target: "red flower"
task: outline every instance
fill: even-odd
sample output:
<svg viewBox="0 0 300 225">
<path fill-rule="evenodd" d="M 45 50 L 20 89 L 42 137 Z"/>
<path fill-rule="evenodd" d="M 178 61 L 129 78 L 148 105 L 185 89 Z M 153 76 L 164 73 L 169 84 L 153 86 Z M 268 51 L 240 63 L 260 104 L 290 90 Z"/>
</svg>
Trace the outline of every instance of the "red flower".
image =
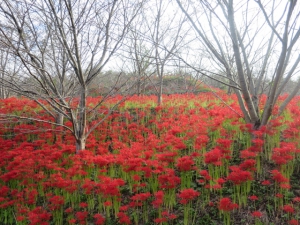
<svg viewBox="0 0 300 225">
<path fill-rule="evenodd" d="M 214 148 L 214 149 L 209 152 L 208 152 L 204 155 L 205 159 L 205 163 L 208 164 L 221 165 L 221 161 L 222 155 L 221 150 L 217 148 Z"/>
<path fill-rule="evenodd" d="M 169 214 L 168 217 L 170 220 L 173 220 L 177 218 L 177 215 L 175 214 Z"/>
<path fill-rule="evenodd" d="M 164 211 L 160 214 L 164 217 L 162 218 L 165 218 L 169 220 L 173 220 L 177 218 L 177 216 L 175 214 L 171 213 L 168 212 L 168 211 Z"/>
<path fill-rule="evenodd" d="M 255 166 L 256 164 L 256 160 L 252 159 L 246 159 L 246 160 L 242 162 L 239 166 L 242 170 L 247 170 L 254 171 L 256 170 Z"/>
<path fill-rule="evenodd" d="M 206 180 L 211 180 L 211 176 L 209 174 L 207 170 L 202 170 L 198 173 Z"/>
<path fill-rule="evenodd" d="M 293 202 L 295 202 L 299 203 L 300 201 L 300 197 L 294 197 L 293 200 Z"/>
<path fill-rule="evenodd" d="M 249 195 L 249 199 L 253 201 L 259 200 L 258 199 L 258 197 L 254 195 L 250 196 Z"/>
<path fill-rule="evenodd" d="M 248 171 L 241 170 L 240 168 L 235 166 L 231 166 L 230 169 L 233 171 L 228 175 L 227 180 L 231 181 L 235 184 L 238 185 L 244 182 L 248 181 L 253 180 L 252 174 Z"/>
<path fill-rule="evenodd" d="M 289 221 L 289 225 L 299 225 L 299 224 L 298 220 L 294 219 L 290 220 Z"/>
<path fill-rule="evenodd" d="M 127 211 L 129 209 L 129 205 L 122 205 L 124 206 L 120 206 L 119 210 L 122 211 Z"/>
<path fill-rule="evenodd" d="M 165 189 L 171 189 L 176 187 L 176 186 L 180 184 L 181 179 L 175 175 L 175 171 L 172 169 L 166 169 L 165 172 L 167 173 L 159 175 L 158 178 L 160 188 Z"/>
<path fill-rule="evenodd" d="M 167 222 L 167 218 L 157 218 L 153 220 L 155 221 L 154 222 L 159 224 L 160 223 Z"/>
<path fill-rule="evenodd" d="M 97 225 L 101 225 L 105 223 L 105 219 L 102 215 L 98 213 L 99 214 L 95 214 L 93 217 L 95 218 L 95 224 Z"/>
<path fill-rule="evenodd" d="M 291 185 L 287 183 L 284 183 L 280 184 L 280 187 L 283 189 L 290 189 L 291 187 Z"/>
<path fill-rule="evenodd" d="M 133 180 L 136 181 L 140 181 L 141 179 L 141 177 L 140 176 L 135 174 L 134 176 L 133 174 Z"/>
<path fill-rule="evenodd" d="M 274 196 L 278 198 L 283 198 L 283 195 L 279 193 L 278 193 Z"/>
<path fill-rule="evenodd" d="M 184 156 L 180 158 L 178 158 L 176 166 L 177 166 L 180 171 L 190 171 L 194 169 L 194 163 L 193 159 L 189 156 Z"/>
<path fill-rule="evenodd" d="M 295 153 L 295 146 L 292 144 L 281 144 L 281 148 L 274 148 L 273 150 L 272 159 L 276 164 L 281 165 L 285 164 L 293 159 L 295 157 L 293 156 Z"/>
<path fill-rule="evenodd" d="M 274 180 L 279 183 L 285 183 L 289 181 L 289 180 L 282 175 L 278 170 L 272 170 L 271 173 L 273 177 Z"/>
<path fill-rule="evenodd" d="M 70 219 L 69 222 L 68 220 L 69 224 L 75 224 L 76 223 L 76 219 L 72 218 L 74 219 Z"/>
<path fill-rule="evenodd" d="M 127 216 L 129 215 L 127 215 L 123 212 L 119 212 L 117 215 L 118 219 L 119 217 L 119 222 L 122 224 L 131 224 L 130 218 Z"/>
<path fill-rule="evenodd" d="M 87 219 L 88 213 L 87 211 L 82 211 L 84 212 L 76 212 L 75 217 L 76 215 L 76 218 L 80 221 L 85 221 Z"/>
<path fill-rule="evenodd" d="M 23 216 L 17 216 L 16 219 L 18 221 L 22 221 L 26 218 Z"/>
<path fill-rule="evenodd" d="M 110 201 L 105 201 L 103 204 L 105 207 L 112 206 L 112 202 Z"/>
<path fill-rule="evenodd" d="M 66 213 L 70 213 L 73 212 L 73 209 L 70 207 L 65 210 Z"/>
<path fill-rule="evenodd" d="M 151 195 L 150 192 L 145 192 L 147 193 L 138 193 L 131 197 L 131 200 L 134 201 L 130 203 L 130 205 L 135 206 L 141 206 L 143 202 L 147 200 Z"/>
<path fill-rule="evenodd" d="M 89 206 L 88 205 L 86 202 L 83 202 L 79 203 L 79 205 L 81 208 L 85 208 Z"/>
<path fill-rule="evenodd" d="M 222 178 L 218 178 L 217 181 L 217 182 L 219 185 L 223 185 L 226 181 L 226 180 Z"/>
<path fill-rule="evenodd" d="M 262 183 L 262 185 L 266 186 L 271 184 L 272 183 L 268 180 L 264 180 Z"/>
<path fill-rule="evenodd" d="M 219 209 L 223 211 L 231 211 L 239 207 L 238 206 L 236 203 L 232 203 L 230 198 L 224 197 L 226 198 L 222 198 L 220 201 L 219 205 Z"/>
<path fill-rule="evenodd" d="M 284 205 L 282 209 L 284 210 L 282 211 L 285 211 L 287 213 L 291 213 L 291 214 L 295 212 L 295 209 L 290 205 Z"/>
<path fill-rule="evenodd" d="M 257 155 L 257 153 L 252 151 L 249 151 L 249 149 L 244 149 L 246 150 L 242 150 L 240 153 L 240 157 L 243 159 L 251 158 L 255 158 Z"/>
<path fill-rule="evenodd" d="M 255 211 L 251 213 L 253 217 L 262 217 L 262 213 L 259 211 Z"/>
<path fill-rule="evenodd" d="M 51 214 L 46 211 L 41 207 L 36 207 L 36 208 L 29 212 L 28 214 L 28 218 L 31 224 L 39 224 L 43 222 L 49 221 L 51 217 Z"/>
<path fill-rule="evenodd" d="M 194 199 L 200 195 L 200 193 L 191 188 L 187 189 L 181 190 L 179 194 L 178 193 L 178 197 L 180 198 L 180 203 L 185 205 L 186 204 Z"/>
<path fill-rule="evenodd" d="M 154 208 L 159 208 L 163 203 L 164 193 L 163 191 L 159 191 L 155 193 L 154 192 L 155 199 L 156 200 L 152 201 L 152 204 Z"/>
</svg>

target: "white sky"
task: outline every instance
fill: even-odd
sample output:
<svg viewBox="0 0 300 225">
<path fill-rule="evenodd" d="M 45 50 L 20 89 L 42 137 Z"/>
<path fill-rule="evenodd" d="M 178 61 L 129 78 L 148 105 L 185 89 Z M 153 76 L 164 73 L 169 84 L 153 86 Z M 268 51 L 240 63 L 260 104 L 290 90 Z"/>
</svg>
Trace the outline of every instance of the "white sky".
<svg viewBox="0 0 300 225">
<path fill-rule="evenodd" d="M 258 70 L 262 63 L 258 59 L 264 55 L 266 51 L 266 47 L 270 37 L 271 31 L 270 27 L 266 23 L 263 14 L 259 12 L 258 4 L 254 1 L 246 0 L 235 1 L 237 11 L 235 13 L 235 19 L 237 26 L 241 33 L 243 32 L 245 27 L 244 24 L 246 18 L 252 22 L 248 29 L 248 33 L 245 37 L 245 44 L 247 40 L 251 40 L 252 48 L 248 47 L 249 58 L 253 63 L 253 71 Z M 203 46 L 201 42 L 197 37 L 200 37 L 192 29 L 187 36 L 186 33 L 180 35 L 186 35 L 185 41 L 188 42 L 193 39 L 197 38 L 187 46 L 181 49 L 180 52 L 184 55 L 186 60 L 195 65 L 202 63 L 202 66 L 207 67 L 215 71 L 219 71 L 218 64 L 211 59 L 207 58 L 208 54 L 203 51 Z M 207 35 L 217 49 L 217 45 L 209 31 L 211 24 L 216 33 L 215 33 L 223 48 L 228 48 L 231 52 L 231 42 L 226 31 L 221 23 L 215 19 L 210 23 L 206 18 L 204 9 L 200 6 L 195 5 L 197 1 L 189 1 L 194 3 L 196 11 L 193 10 L 193 4 L 188 7 L 190 14 L 194 20 L 199 22 L 198 25 L 201 24 L 206 32 L 204 33 Z M 275 22 L 281 17 L 287 1 L 275 0 L 262 0 L 262 4 L 267 5 L 266 9 L 267 13 L 271 12 L 272 3 L 274 3 L 275 11 L 273 14 L 273 18 Z M 281 48 L 281 43 L 277 39 L 277 43 L 272 51 L 272 62 L 269 67 L 270 70 L 269 75 L 271 75 L 278 59 Z M 175 11 L 179 19 L 181 13 L 176 2 L 172 0 L 172 3 L 168 5 L 167 10 L 165 13 L 171 19 Z M 120 60 L 113 60 L 107 65 L 106 70 L 112 69 L 113 70 L 124 65 L 124 63 Z M 150 21 L 155 15 L 155 5 L 158 0 L 151 0 L 151 15 L 147 17 Z M 299 41 L 295 46 L 295 50 L 290 60 L 291 64 L 295 60 L 299 53 Z M 217 15 L 220 16 L 222 23 L 226 21 L 220 8 L 216 8 Z M 280 33 L 283 29 L 282 24 L 286 21 L 282 20 L 282 22 L 278 25 L 277 30 Z M 296 4 L 295 14 L 300 12 L 300 4 Z M 188 30 L 191 25 L 189 22 L 184 25 L 184 29 Z M 257 34 L 253 40 L 253 35 L 257 29 L 259 29 Z M 170 65 L 167 70 L 175 70 Z M 169 22 L 166 20 L 162 26 L 165 26 Z M 299 20 L 297 25 L 295 27 L 299 30 Z M 247 18 L 245 12 L 247 11 L 248 13 Z M 167 3 L 169 1 L 163 1 L 163 3 Z M 230 55 L 232 56 L 232 51 Z"/>
</svg>

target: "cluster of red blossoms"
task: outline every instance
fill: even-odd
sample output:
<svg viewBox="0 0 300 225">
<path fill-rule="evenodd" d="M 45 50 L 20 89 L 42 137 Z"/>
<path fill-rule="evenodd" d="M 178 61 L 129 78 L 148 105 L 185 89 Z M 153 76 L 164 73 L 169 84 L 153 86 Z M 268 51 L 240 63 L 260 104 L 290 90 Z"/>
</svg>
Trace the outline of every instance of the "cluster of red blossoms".
<svg viewBox="0 0 300 225">
<path fill-rule="evenodd" d="M 267 126 L 255 132 L 250 125 L 242 122 L 235 112 L 241 113 L 234 96 L 220 95 L 231 107 L 225 106 L 210 93 L 199 95 L 173 95 L 165 97 L 166 105 L 162 107 L 151 108 L 150 106 L 155 100 L 154 96 L 132 97 L 130 104 L 125 102 L 120 105 L 119 111 L 111 115 L 89 136 L 85 150 L 75 155 L 74 138 L 71 133 L 49 124 L 21 121 L 15 119 L 9 123 L 0 123 L 0 224 L 14 224 L 16 219 L 20 225 L 75 224 L 141 224 L 150 222 L 158 224 L 169 223 L 177 224 L 185 221 L 184 209 L 191 207 L 203 207 L 210 205 L 208 209 L 217 208 L 222 213 L 228 214 L 243 205 L 234 201 L 241 192 L 223 195 L 225 189 L 245 191 L 252 213 L 252 222 L 262 219 L 263 215 L 258 204 L 267 199 L 266 195 L 257 193 L 255 189 L 258 185 L 274 198 L 274 202 L 282 214 L 282 224 L 298 224 L 300 204 L 299 196 L 289 200 L 287 193 L 293 186 L 290 182 L 296 160 L 299 154 L 300 109 L 296 98 L 291 104 L 287 112 L 292 120 L 286 120 L 282 117 L 278 117 Z M 28 99 L 13 99 L 0 100 L 0 113 L 35 117 L 40 120 L 54 121 L 47 113 L 34 102 Z M 261 164 L 266 161 L 271 162 L 274 168 L 260 176 Z M 103 118 L 102 112 L 106 112 L 105 107 L 100 107 L 96 120 L 88 120 L 88 128 Z M 89 106 L 96 105 L 100 98 L 89 98 Z M 201 212 L 195 208 L 195 217 L 201 219 Z M 72 129 L 70 121 L 65 121 L 65 125 Z M 136 108 L 125 108 L 134 103 Z M 261 181 L 256 177 L 265 177 Z M 284 137 L 284 142 L 279 136 Z"/>
</svg>

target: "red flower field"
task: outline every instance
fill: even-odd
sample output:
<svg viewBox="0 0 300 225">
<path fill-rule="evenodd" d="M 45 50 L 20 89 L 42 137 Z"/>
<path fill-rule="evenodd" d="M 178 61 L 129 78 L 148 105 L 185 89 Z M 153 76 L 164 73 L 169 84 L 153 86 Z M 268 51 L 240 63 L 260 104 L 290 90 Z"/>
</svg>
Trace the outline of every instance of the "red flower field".
<svg viewBox="0 0 300 225">
<path fill-rule="evenodd" d="M 50 124 L 16 119 L 8 123 L 4 120 L 0 122 L 0 224 L 36 225 L 93 224 L 186 224 L 298 224 L 300 216 L 300 155 L 300 97 L 295 98 L 281 117 L 274 116 L 269 125 L 256 131 L 240 117 L 241 112 L 234 96 L 220 95 L 229 107 L 208 92 L 198 95 L 176 95 L 164 96 L 165 103 L 164 107 L 155 107 L 155 96 L 132 97 L 124 103 L 90 135 L 85 150 L 75 155 L 75 141 L 70 132 Z M 0 101 L 0 113 L 11 114 L 52 121 L 45 111 L 34 102 L 27 99 L 10 98 Z M 89 122 L 90 127 L 103 117 L 95 115 Z M 92 106 L 99 99 L 90 97 L 89 102 Z M 119 97 L 107 103 L 112 105 Z M 264 96 L 260 102 L 266 102 Z M 71 125 L 65 121 L 66 127 Z M 102 107 L 99 112 L 106 109 Z"/>
</svg>

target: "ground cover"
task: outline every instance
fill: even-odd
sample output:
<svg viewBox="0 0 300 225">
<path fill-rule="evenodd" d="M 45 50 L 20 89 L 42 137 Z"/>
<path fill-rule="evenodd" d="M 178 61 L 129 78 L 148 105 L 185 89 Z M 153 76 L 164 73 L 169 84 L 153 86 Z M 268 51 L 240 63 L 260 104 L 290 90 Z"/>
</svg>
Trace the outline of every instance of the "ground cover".
<svg viewBox="0 0 300 225">
<path fill-rule="evenodd" d="M 55 127 L 50 124 L 42 124 L 36 121 L 21 121 L 17 119 L 12 123 L 0 122 L 0 224 L 44 224 L 177 224 L 257 224 L 298 224 L 300 216 L 300 167 L 299 160 L 300 98 L 295 98 L 282 116 L 274 118 L 269 125 L 257 131 L 252 130 L 252 126 L 244 123 L 235 97 L 221 94 L 223 102 L 210 93 L 203 93 L 199 95 L 174 95 L 164 96 L 165 106 L 155 108 L 155 96 L 134 96 L 123 104 L 89 137 L 86 150 L 76 155 L 74 139 L 69 132 Z M 12 98 L 0 101 L 0 113 L 13 113 L 20 116 L 33 116 L 40 119 L 51 120 L 40 107 L 30 100 Z M 89 122 L 90 127 L 105 113 L 105 107 L 100 107 L 98 116 L 94 114 Z M 89 98 L 91 108 L 98 98 Z M 266 98 L 262 97 L 261 102 L 265 102 Z"/>
</svg>

